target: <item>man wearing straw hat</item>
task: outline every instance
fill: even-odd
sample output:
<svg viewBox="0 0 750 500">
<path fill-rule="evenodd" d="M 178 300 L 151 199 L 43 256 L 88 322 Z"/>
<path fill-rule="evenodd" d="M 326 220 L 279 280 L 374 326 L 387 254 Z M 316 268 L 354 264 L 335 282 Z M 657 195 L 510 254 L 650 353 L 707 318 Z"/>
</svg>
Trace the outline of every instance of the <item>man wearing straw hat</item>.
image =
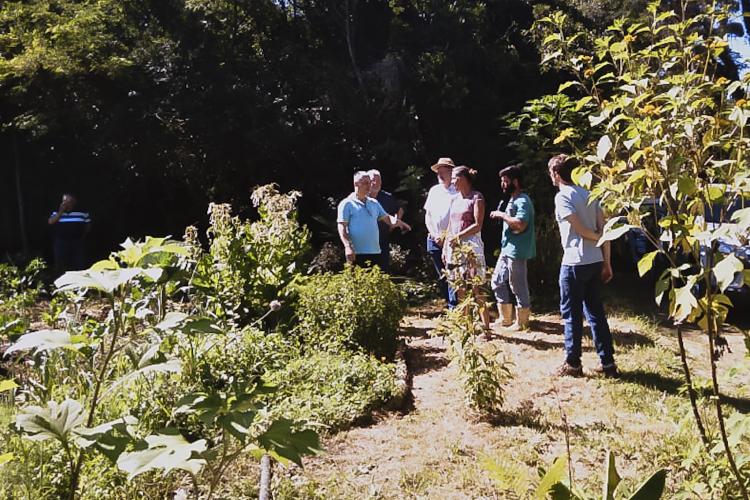
<svg viewBox="0 0 750 500">
<path fill-rule="evenodd" d="M 426 246 L 438 275 L 440 289 L 443 296 L 451 309 L 457 305 L 456 292 L 450 288 L 446 278 L 443 273 L 444 265 L 442 259 L 442 249 L 449 223 L 449 215 L 451 203 L 457 192 L 451 181 L 451 175 L 455 164 L 451 158 L 443 157 L 431 166 L 431 170 L 437 174 L 437 183 L 430 189 L 424 206 L 425 214 L 425 223 L 428 233 Z"/>
</svg>

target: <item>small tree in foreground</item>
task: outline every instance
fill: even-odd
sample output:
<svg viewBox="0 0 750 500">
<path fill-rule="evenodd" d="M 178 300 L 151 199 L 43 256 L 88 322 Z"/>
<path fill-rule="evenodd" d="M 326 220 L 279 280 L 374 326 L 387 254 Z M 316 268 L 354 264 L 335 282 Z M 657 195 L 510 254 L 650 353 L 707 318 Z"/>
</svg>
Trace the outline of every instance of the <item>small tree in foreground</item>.
<svg viewBox="0 0 750 500">
<path fill-rule="evenodd" d="M 742 244 L 747 244 L 750 227 L 750 209 L 746 198 L 750 195 L 750 170 L 746 158 L 749 141 L 746 133 L 750 111 L 743 82 L 731 82 L 717 74 L 726 44 L 713 30 L 727 22 L 727 12 L 714 5 L 685 1 L 681 12 L 660 11 L 656 3 L 649 6 L 650 21 L 642 23 L 619 20 L 604 35 L 591 39 L 586 32 L 570 33 L 566 17 L 559 13 L 540 20 L 537 26 L 546 33 L 543 44 L 544 62 L 573 75 L 573 79 L 561 85 L 557 93 L 577 91 L 575 111 L 588 117 L 588 127 L 560 129 L 554 143 L 566 147 L 582 161 L 574 174 L 576 182 L 587 187 L 613 217 L 608 221 L 600 243 L 617 238 L 633 228 L 644 233 L 656 249 L 644 255 L 637 266 L 642 276 L 651 269 L 658 253 L 664 256 L 669 265 L 656 281 L 656 302 L 668 301 L 669 315 L 676 327 L 683 368 L 695 420 L 703 443 L 709 448 L 709 434 L 699 412 L 684 345 L 681 326 L 687 323 L 697 324 L 706 334 L 713 396 L 722 447 L 737 482 L 736 490 L 747 500 L 746 480 L 732 452 L 721 402 L 716 363 L 723 340 L 719 332 L 733 303 L 725 293 L 732 284 L 750 283 L 750 274 L 744 270 Z M 527 113 L 516 120 L 515 127 L 521 130 L 537 131 Z M 710 224 L 711 219 L 725 220 L 725 224 Z M 536 106 L 543 113 L 551 107 Z"/>
</svg>

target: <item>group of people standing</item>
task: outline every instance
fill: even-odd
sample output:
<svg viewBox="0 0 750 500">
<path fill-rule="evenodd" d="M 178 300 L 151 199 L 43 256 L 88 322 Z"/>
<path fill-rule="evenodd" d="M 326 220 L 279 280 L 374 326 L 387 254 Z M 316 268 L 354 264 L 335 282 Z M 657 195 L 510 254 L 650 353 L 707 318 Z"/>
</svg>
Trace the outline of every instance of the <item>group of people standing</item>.
<svg viewBox="0 0 750 500">
<path fill-rule="evenodd" d="M 523 189 L 522 167 L 511 165 L 500 170 L 498 179 L 505 198 L 488 216 L 503 224 L 499 258 L 490 279 L 498 310 L 498 320 L 492 326 L 482 290 L 488 276 L 481 232 L 486 210 L 485 198 L 475 185 L 477 171 L 466 166 L 456 166 L 452 159 L 444 157 L 430 167 L 437 177 L 437 183 L 430 189 L 424 206 L 427 235 L 426 249 L 437 271 L 441 293 L 450 308 L 454 308 L 466 293 L 472 293 L 480 306 L 481 321 L 487 335 L 491 335 L 492 327 L 518 331 L 528 329 L 531 303 L 528 281 L 528 261 L 536 256 L 535 215 L 533 201 Z M 572 172 L 578 165 L 574 158 L 559 154 L 550 159 L 548 166 L 549 179 L 558 189 L 555 199 L 555 218 L 559 227 L 563 254 L 559 277 L 561 314 L 563 319 L 566 357 L 558 371 L 558 375 L 583 376 L 581 361 L 583 318 L 589 323 L 601 366 L 596 371 L 606 376 L 617 376 L 612 339 L 600 294 L 600 286 L 612 278 L 609 242 L 598 245 L 604 225 L 604 216 L 598 202 L 589 200 L 589 192 L 572 181 Z M 412 228 L 402 220 L 403 210 L 389 193 L 382 191 L 380 174 L 376 171 L 354 173 L 354 192 L 339 203 L 337 222 L 347 261 L 359 265 L 377 264 L 388 271 L 388 234 L 397 226 L 408 232 Z"/>
</svg>

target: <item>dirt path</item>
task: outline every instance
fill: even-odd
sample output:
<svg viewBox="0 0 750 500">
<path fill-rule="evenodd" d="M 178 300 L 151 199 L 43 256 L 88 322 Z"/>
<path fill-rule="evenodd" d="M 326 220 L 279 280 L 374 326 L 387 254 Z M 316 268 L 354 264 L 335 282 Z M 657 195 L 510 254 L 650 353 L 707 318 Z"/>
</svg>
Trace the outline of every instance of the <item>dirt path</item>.
<svg viewBox="0 0 750 500">
<path fill-rule="evenodd" d="M 549 463 L 565 451 L 564 413 L 573 442 L 576 477 L 595 482 L 606 449 L 616 448 L 625 456 L 619 466 L 624 476 L 635 475 L 638 468 L 653 466 L 641 460 L 651 453 L 635 447 L 632 436 L 669 436 L 675 433 L 675 423 L 668 417 L 666 398 L 678 398 L 679 378 L 660 374 L 660 365 L 675 367 L 675 357 L 667 338 L 656 341 L 638 332 L 639 325 L 614 317 L 610 321 L 618 348 L 618 361 L 623 369 L 623 380 L 614 382 L 589 376 L 579 379 L 554 377 L 554 372 L 562 359 L 562 330 L 559 315 L 536 316 L 530 332 L 499 335 L 494 341 L 513 363 L 514 378 L 507 388 L 505 407 L 509 410 L 489 422 L 480 421 L 465 408 L 464 394 L 454 366 L 450 365 L 443 339 L 428 336 L 435 325 L 434 315 L 418 314 L 405 319 L 412 397 L 404 411 L 377 416 L 371 426 L 354 428 L 331 437 L 324 444 L 327 453 L 307 462 L 305 471 L 292 479 L 297 485 L 308 485 L 318 498 L 523 498 L 536 477 L 535 467 Z M 505 465 L 507 478 L 492 481 L 485 465 L 488 460 Z M 590 370 L 598 364 L 590 342 L 584 341 L 583 367 Z M 740 361 L 745 350 L 740 336 L 729 336 L 734 356 Z M 688 350 L 698 352 L 700 339 L 694 339 Z M 646 410 L 638 407 L 641 403 L 649 406 Z"/>
</svg>

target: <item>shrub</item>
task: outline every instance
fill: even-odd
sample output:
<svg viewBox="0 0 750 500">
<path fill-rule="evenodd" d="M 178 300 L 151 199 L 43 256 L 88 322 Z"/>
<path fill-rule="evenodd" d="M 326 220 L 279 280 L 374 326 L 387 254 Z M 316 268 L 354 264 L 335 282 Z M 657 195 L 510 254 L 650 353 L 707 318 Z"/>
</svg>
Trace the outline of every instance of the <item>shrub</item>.
<svg viewBox="0 0 750 500">
<path fill-rule="evenodd" d="M 316 352 L 309 356 L 293 360 L 282 370 L 273 374 L 271 380 L 279 385 L 277 392 L 273 394 L 274 404 L 270 405 L 278 416 L 308 423 L 308 427 L 334 430 L 347 426 L 365 416 L 372 410 L 388 402 L 397 392 L 394 365 L 382 363 L 370 355 L 346 352 L 340 353 Z"/>
<path fill-rule="evenodd" d="M 308 345 L 336 351 L 340 348 L 355 349 L 361 348 L 378 356 L 392 357 L 396 348 L 397 329 L 404 312 L 404 299 L 397 287 L 377 268 L 366 269 L 358 267 L 347 266 L 342 273 L 315 275 L 310 277 L 296 287 L 298 298 L 297 313 L 300 320 L 300 329 L 303 339 Z"/>
</svg>

